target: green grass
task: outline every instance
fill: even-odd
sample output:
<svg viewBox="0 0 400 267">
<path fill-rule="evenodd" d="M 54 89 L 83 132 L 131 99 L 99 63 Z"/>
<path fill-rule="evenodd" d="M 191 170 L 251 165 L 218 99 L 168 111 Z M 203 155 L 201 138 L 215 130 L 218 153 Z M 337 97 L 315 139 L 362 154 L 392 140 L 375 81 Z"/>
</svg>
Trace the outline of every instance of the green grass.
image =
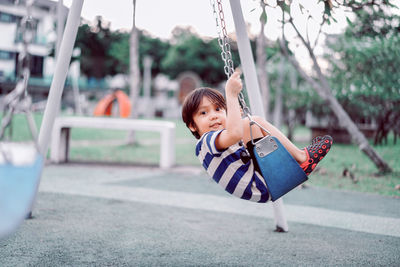
<svg viewBox="0 0 400 267">
<path fill-rule="evenodd" d="M 346 190 L 372 193 L 390 196 L 400 197 L 400 190 L 396 190 L 395 186 L 400 184 L 400 144 L 393 144 L 393 138 L 389 138 L 389 144 L 373 147 L 393 169 L 392 173 L 381 176 L 376 175 L 377 169 L 370 159 L 359 150 L 357 146 L 353 145 L 334 144 L 330 152 L 313 173 L 307 183 L 311 185 Z M 83 129 L 74 128 L 71 132 L 71 138 L 70 159 L 76 161 L 93 161 L 142 164 L 157 164 L 159 160 L 159 151 L 160 147 L 158 133 L 136 132 L 137 144 L 133 145 L 126 145 L 127 131 L 109 130 Z M 184 124 L 179 120 L 173 120 L 176 124 L 176 160 L 179 165 L 201 166 L 194 154 L 194 149 L 196 141 Z M 25 117 L 18 114 L 13 121 L 13 140 L 18 141 L 31 140 Z M 295 132 L 295 138 L 299 136 L 301 140 L 310 136 L 310 131 L 304 127 L 298 127 Z M 35 120 L 40 126 L 42 114 L 34 114 Z M 343 176 L 344 169 L 348 169 L 353 175 L 353 179 L 349 176 Z M 300 147 L 305 147 L 307 143 L 295 142 Z"/>
<path fill-rule="evenodd" d="M 394 145 L 392 140 L 387 146 L 378 146 L 374 148 L 392 168 L 393 172 L 386 175 L 379 175 L 375 166 L 367 156 L 359 150 L 357 146 L 353 145 L 334 144 L 331 150 L 324 160 L 320 163 L 315 171 L 310 177 L 309 183 L 316 186 L 320 186 L 337 189 L 343 189 L 353 191 L 376 193 L 384 195 L 400 197 L 400 190 L 396 190 L 395 186 L 400 184 L 400 167 L 397 160 L 400 154 L 400 144 Z M 345 169 L 349 170 L 353 177 L 349 175 L 343 175 Z"/>
</svg>

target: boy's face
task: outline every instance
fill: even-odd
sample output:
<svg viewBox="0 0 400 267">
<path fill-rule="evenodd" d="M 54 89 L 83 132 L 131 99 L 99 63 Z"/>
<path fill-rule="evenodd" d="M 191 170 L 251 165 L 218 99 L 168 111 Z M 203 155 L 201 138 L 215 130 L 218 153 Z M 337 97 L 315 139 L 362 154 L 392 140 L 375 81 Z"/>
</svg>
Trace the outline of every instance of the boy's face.
<svg viewBox="0 0 400 267">
<path fill-rule="evenodd" d="M 219 107 L 208 99 L 208 98 L 204 96 L 197 110 L 193 115 L 193 119 L 195 124 L 189 127 L 191 131 L 197 131 L 201 137 L 205 132 L 220 130 L 225 128 L 226 118 L 226 111 L 222 108 Z"/>
</svg>

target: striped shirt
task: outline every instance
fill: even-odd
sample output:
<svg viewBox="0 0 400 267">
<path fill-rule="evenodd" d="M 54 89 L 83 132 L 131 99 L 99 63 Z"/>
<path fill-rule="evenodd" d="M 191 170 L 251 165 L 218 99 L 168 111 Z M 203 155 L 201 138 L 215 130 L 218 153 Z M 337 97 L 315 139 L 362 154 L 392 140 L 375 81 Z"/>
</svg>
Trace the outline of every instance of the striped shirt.
<svg viewBox="0 0 400 267">
<path fill-rule="evenodd" d="M 196 155 L 209 175 L 221 186 L 229 193 L 246 200 L 263 203 L 269 201 L 269 194 L 264 179 L 258 171 L 255 171 L 254 164 L 252 160 L 245 163 L 241 160 L 240 153 L 246 149 L 237 143 L 221 151 L 216 149 L 215 142 L 216 138 L 223 130 L 211 131 L 206 133 L 201 137 L 196 146 Z"/>
</svg>

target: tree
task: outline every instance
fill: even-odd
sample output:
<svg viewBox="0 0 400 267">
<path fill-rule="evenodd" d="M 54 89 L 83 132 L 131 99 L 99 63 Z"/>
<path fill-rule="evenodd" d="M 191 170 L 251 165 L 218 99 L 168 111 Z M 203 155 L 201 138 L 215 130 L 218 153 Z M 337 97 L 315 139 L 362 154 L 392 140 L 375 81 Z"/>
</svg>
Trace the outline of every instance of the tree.
<svg viewBox="0 0 400 267">
<path fill-rule="evenodd" d="M 182 71 L 192 71 L 198 74 L 204 82 L 205 84 L 214 85 L 226 80 L 226 76 L 224 72 L 224 64 L 221 58 L 221 51 L 217 39 L 205 40 L 201 39 L 192 29 L 179 27 L 173 30 L 173 37 L 171 41 L 171 45 L 161 65 L 162 69 L 172 77 L 170 78 L 176 78 Z M 239 56 L 234 44 L 232 44 L 232 58 L 234 63 L 239 64 Z"/>
<path fill-rule="evenodd" d="M 139 66 L 141 71 L 143 71 L 143 57 L 147 55 L 152 57 L 154 60 L 152 67 L 152 75 L 154 76 L 163 71 L 161 67 L 161 63 L 167 52 L 170 46 L 168 42 L 162 40 L 151 36 L 146 32 L 138 29 L 139 47 Z M 110 55 L 116 59 L 118 63 L 115 69 L 120 73 L 124 73 L 128 74 L 129 70 L 129 64 L 130 60 L 129 53 L 129 45 L 130 34 L 123 32 L 116 32 L 119 41 L 112 43 L 110 50 Z"/>
<path fill-rule="evenodd" d="M 118 64 L 117 60 L 110 55 L 110 49 L 112 44 L 119 41 L 119 36 L 113 34 L 109 27 L 109 23 L 103 20 L 102 16 L 98 16 L 95 21 L 95 25 L 91 26 L 86 23 L 79 27 L 75 45 L 81 49 L 81 54 L 80 58 L 81 64 L 81 70 L 87 77 L 102 78 L 108 75 L 115 75 L 117 72 L 117 68 Z"/>
<path fill-rule="evenodd" d="M 143 57 L 147 55 L 152 57 L 153 61 L 152 68 L 152 75 L 154 76 L 161 72 L 164 72 L 161 65 L 162 61 L 166 56 L 168 50 L 169 50 L 170 46 L 169 42 L 163 41 L 159 38 L 155 38 L 151 36 L 145 32 L 141 31 L 139 38 L 139 44 L 140 68 L 143 69 Z"/>
<path fill-rule="evenodd" d="M 391 168 L 389 166 L 376 152 L 369 144 L 368 141 L 363 134 L 357 127 L 348 114 L 343 108 L 333 94 L 332 90 L 327 78 L 323 73 L 321 67 L 313 50 L 314 46 L 308 37 L 302 34 L 295 23 L 290 11 L 291 5 L 287 5 L 284 1 L 278 1 L 278 4 L 282 11 L 288 15 L 289 19 L 284 23 L 290 25 L 295 31 L 301 42 L 307 50 L 313 65 L 313 75 L 308 75 L 306 71 L 301 67 L 296 58 L 290 55 L 288 46 L 284 36 L 280 43 L 283 53 L 306 81 L 315 89 L 318 94 L 332 110 L 341 124 L 349 133 L 352 137 L 353 140 L 359 147 L 375 164 L 382 173 L 391 172 Z M 321 27 L 326 23 L 330 23 L 330 20 L 333 19 L 331 11 L 333 7 L 332 0 L 322 0 L 326 10 L 322 13 Z M 304 7 L 300 4 L 298 4 L 300 9 L 304 11 Z M 352 0 L 348 2 L 354 3 L 355 1 Z"/>
<path fill-rule="evenodd" d="M 260 18 L 260 23 L 261 27 L 259 35 L 257 36 L 256 45 L 257 43 L 256 52 L 256 58 L 258 77 L 260 85 L 261 92 L 262 94 L 265 113 L 265 117 L 268 121 L 269 117 L 270 101 L 270 96 L 269 79 L 267 70 L 266 39 L 264 32 L 265 28 L 265 25 L 267 21 L 267 15 L 265 9 L 266 5 L 263 0 L 260 3 L 262 11 Z"/>
<path fill-rule="evenodd" d="M 348 19 L 348 25 L 344 35 L 338 35 L 330 36 L 327 40 L 327 45 L 330 50 L 325 57 L 329 54 L 337 55 L 330 60 L 331 85 L 338 99 L 349 113 L 353 120 L 360 121 L 375 121 L 378 127 L 375 138 L 375 145 L 385 140 L 390 130 L 400 135 L 399 123 L 400 119 L 400 90 L 399 83 L 400 71 L 397 67 L 400 63 L 400 53 L 398 47 L 400 47 L 400 17 L 392 12 L 394 7 L 388 1 L 388 6 L 370 2 L 363 5 L 348 5 L 355 17 L 353 20 Z"/>
<path fill-rule="evenodd" d="M 130 117 L 134 119 L 138 117 L 138 111 L 136 105 L 139 96 L 140 84 L 140 78 L 139 61 L 138 56 L 139 58 L 138 35 L 138 30 L 136 27 L 135 19 L 136 11 L 136 0 L 133 0 L 133 24 L 130 37 L 129 63 L 129 85 L 130 89 L 131 111 Z M 134 131 L 129 133 L 128 140 L 128 144 L 135 144 L 135 136 Z"/>
<path fill-rule="evenodd" d="M 267 50 L 268 60 L 268 74 L 271 91 L 271 97 L 270 104 L 275 112 L 275 109 L 279 110 L 282 121 L 286 123 L 288 127 L 288 138 L 291 139 L 293 129 L 296 121 L 304 121 L 306 112 L 313 107 L 312 103 L 316 97 L 314 92 L 308 83 L 305 82 L 301 77 L 296 70 L 285 57 L 282 57 L 279 51 L 279 44 L 275 42 L 273 46 L 269 46 Z M 280 105 L 277 101 L 281 101 Z"/>
</svg>

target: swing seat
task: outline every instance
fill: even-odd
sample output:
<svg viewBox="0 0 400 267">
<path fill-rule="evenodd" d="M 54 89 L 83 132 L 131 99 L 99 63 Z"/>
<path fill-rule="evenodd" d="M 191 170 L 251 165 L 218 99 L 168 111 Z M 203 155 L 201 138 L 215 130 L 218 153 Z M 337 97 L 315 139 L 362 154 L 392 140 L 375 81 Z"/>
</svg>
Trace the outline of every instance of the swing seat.
<svg viewBox="0 0 400 267">
<path fill-rule="evenodd" d="M 252 152 L 259 166 L 261 173 L 265 180 L 271 197 L 271 201 L 275 201 L 293 189 L 307 180 L 307 176 L 297 162 L 284 147 L 277 138 L 270 136 L 266 136 L 255 142 Z"/>
<path fill-rule="evenodd" d="M 36 151 L 29 153 L 24 153 L 20 151 L 27 151 L 27 148 L 19 149 L 19 152 L 15 152 L 15 148 L 14 146 L 12 153 L 8 152 L 7 155 L 20 155 L 15 161 L 11 162 L 5 161 L 0 152 L 0 239 L 5 237 L 15 231 L 17 227 L 21 224 L 31 211 L 36 194 L 44 161 L 42 156 Z M 27 164 L 27 154 L 30 158 Z"/>
</svg>

